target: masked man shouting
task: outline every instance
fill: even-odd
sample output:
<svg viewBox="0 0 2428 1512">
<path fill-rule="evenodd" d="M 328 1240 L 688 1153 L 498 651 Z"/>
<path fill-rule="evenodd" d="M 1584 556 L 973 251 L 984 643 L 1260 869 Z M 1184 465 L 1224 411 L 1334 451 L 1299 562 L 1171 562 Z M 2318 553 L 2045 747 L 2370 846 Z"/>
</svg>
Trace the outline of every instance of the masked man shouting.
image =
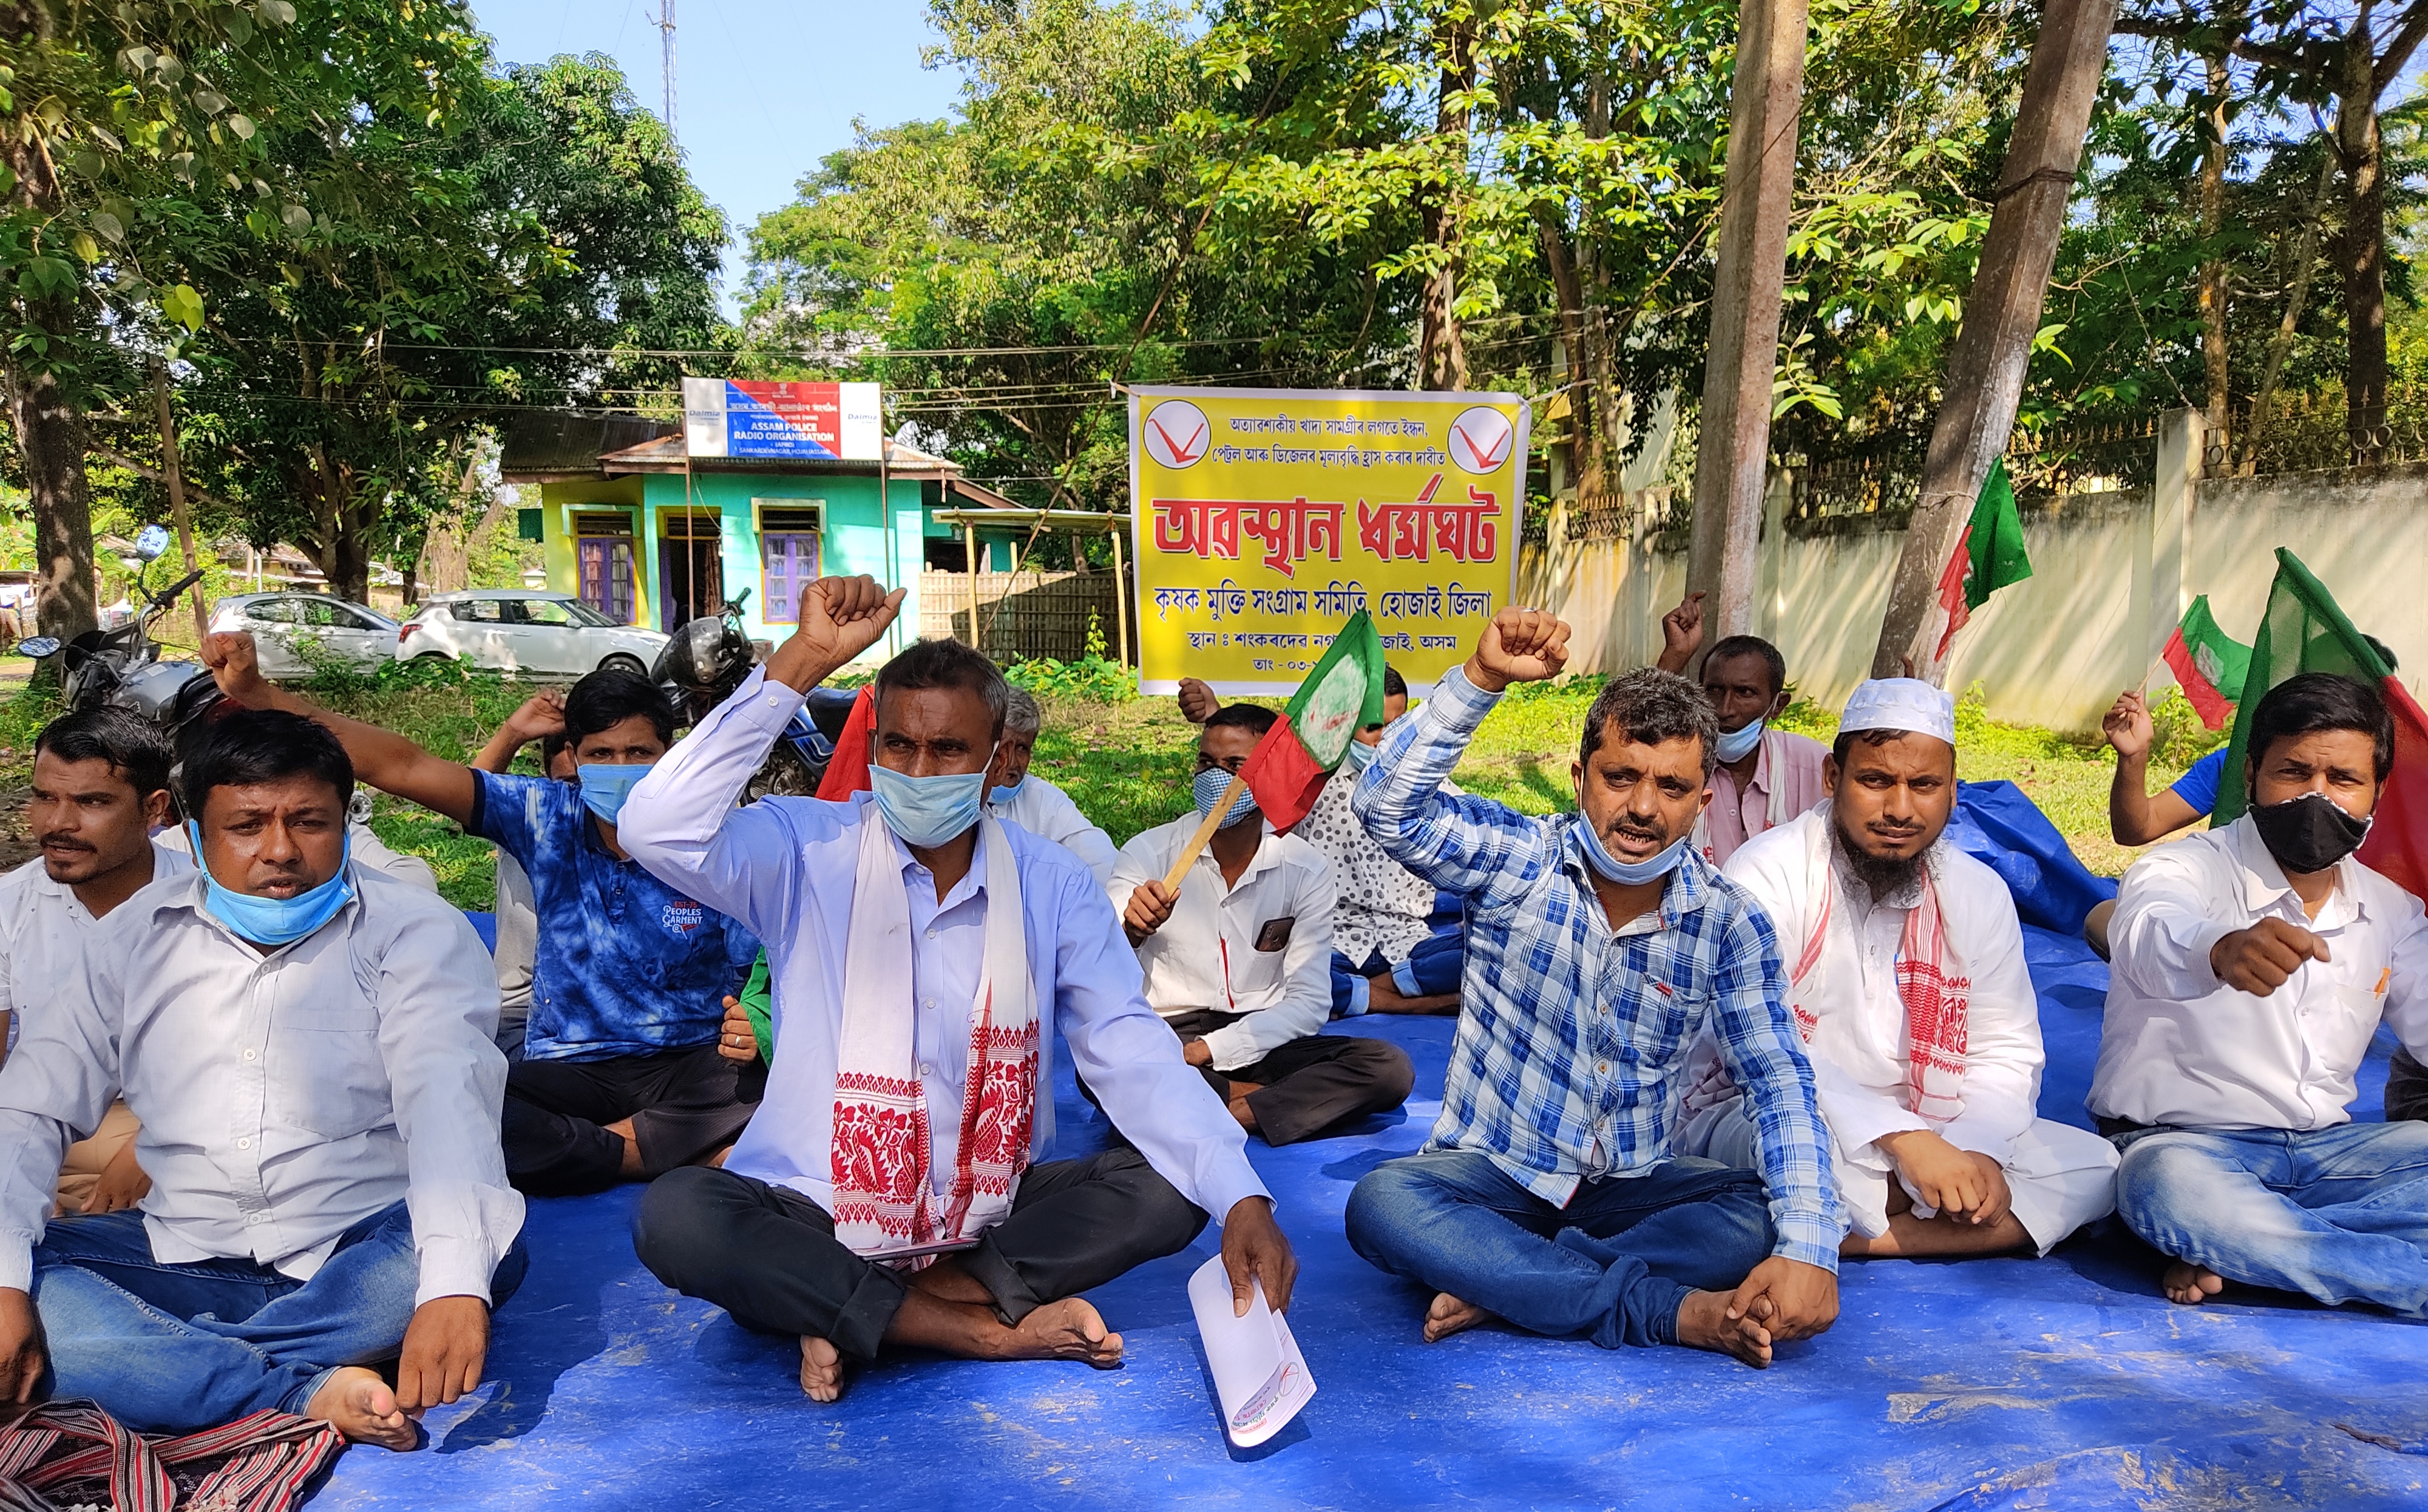
<svg viewBox="0 0 2428 1512">
<path fill-rule="evenodd" d="M 1086 866 L 1063 848 L 982 814 L 988 774 L 1004 730 L 1008 686 L 992 662 L 954 641 L 917 642 L 877 674 L 870 792 L 841 802 L 771 797 L 737 810 L 735 799 L 809 690 L 877 641 L 902 601 L 865 578 L 820 580 L 805 590 L 796 633 L 632 791 L 618 833 L 650 871 L 743 921 L 765 943 L 773 981 L 774 1059 L 762 1109 L 722 1169 L 685 1168 L 652 1184 L 633 1224 L 639 1257 L 667 1286 L 723 1307 L 746 1325 L 799 1337 L 803 1390 L 819 1402 L 841 1395 L 844 1360 L 868 1361 L 888 1342 L 976 1358 L 1071 1358 L 1107 1369 L 1120 1363 L 1122 1339 L 1078 1293 L 1190 1243 L 1211 1213 L 1222 1220 L 1222 1257 L 1242 1312 L 1255 1279 L 1274 1307 L 1288 1307 L 1296 1262 L 1244 1153 L 1245 1134 L 1141 996 L 1141 975 L 1105 895 Z M 1050 1011 L 1126 1144 L 1083 1159 L 1042 1162 L 1053 1136 Z"/>
</svg>

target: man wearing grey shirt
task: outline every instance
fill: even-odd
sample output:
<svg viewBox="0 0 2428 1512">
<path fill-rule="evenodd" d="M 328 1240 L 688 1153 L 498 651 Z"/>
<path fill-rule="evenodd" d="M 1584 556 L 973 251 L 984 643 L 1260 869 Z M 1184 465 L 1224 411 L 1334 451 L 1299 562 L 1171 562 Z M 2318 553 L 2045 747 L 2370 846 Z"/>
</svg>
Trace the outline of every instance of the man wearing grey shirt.
<svg viewBox="0 0 2428 1512">
<path fill-rule="evenodd" d="M 498 1134 L 504 1060 L 490 1040 L 499 999 L 486 957 L 467 920 L 439 899 L 351 860 L 344 836 L 353 772 L 335 736 L 294 715 L 249 711 L 219 719 L 189 753 L 183 785 L 204 870 L 158 879 L 112 912 L 125 923 L 89 939 L 74 978 L 48 1013 L 27 1025 L 0 1078 L 0 1403 L 32 1401 L 47 1371 L 54 1398 L 90 1398 L 139 1431 L 187 1432 L 271 1407 L 328 1421 L 350 1439 L 410 1449 L 419 1413 L 478 1386 L 487 1347 L 489 1309 L 520 1281 L 522 1199 L 507 1185 Z M 137 1149 L 154 1183 L 139 1211 L 44 1222 L 62 1151 L 122 1093 L 142 1126 Z M 367 1363 L 399 1359 L 393 1390 Z"/>
</svg>

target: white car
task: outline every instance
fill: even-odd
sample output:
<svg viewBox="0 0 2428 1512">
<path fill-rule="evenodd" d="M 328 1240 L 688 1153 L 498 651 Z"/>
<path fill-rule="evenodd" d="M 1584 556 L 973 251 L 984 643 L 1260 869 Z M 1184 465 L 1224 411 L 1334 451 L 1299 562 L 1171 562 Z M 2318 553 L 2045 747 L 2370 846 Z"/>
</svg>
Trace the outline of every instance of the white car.
<svg viewBox="0 0 2428 1512">
<path fill-rule="evenodd" d="M 483 669 L 578 677 L 611 666 L 646 675 L 668 637 L 655 631 L 616 624 L 570 595 L 517 589 L 485 589 L 434 595 L 395 633 L 394 657 L 401 662 L 427 658 L 463 661 Z"/>
<path fill-rule="evenodd" d="M 395 620 L 365 605 L 320 594 L 287 592 L 230 596 L 216 600 L 208 628 L 215 633 L 244 632 L 254 636 L 261 673 L 271 678 L 304 678 L 332 662 L 358 671 L 370 671 L 392 658 L 400 626 Z"/>
</svg>

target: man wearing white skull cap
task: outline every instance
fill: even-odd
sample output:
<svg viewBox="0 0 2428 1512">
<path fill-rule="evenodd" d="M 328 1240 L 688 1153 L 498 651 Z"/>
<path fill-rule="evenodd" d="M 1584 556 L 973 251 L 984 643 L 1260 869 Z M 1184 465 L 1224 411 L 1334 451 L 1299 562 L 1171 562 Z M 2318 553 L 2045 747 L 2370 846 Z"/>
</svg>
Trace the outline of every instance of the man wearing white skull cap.
<svg viewBox="0 0 2428 1512">
<path fill-rule="evenodd" d="M 2044 1057 L 2014 903 L 1997 874 L 1943 839 L 1956 799 L 1954 701 L 1946 692 L 1915 679 L 1867 681 L 1849 698 L 1823 777 L 1829 797 L 1792 822 L 1757 836 L 1732 856 L 1723 874 L 1751 893 L 1774 921 L 1790 971 L 1790 1006 L 1813 1063 L 1844 1212 L 1852 1227 L 1841 1249 L 1846 1256 L 1943 1257 L 2048 1248 L 2113 1208 L 2115 1155 L 2095 1134 L 2037 1118 L 2035 1108 Z M 1705 1075 L 1687 1096 L 1691 1140 L 1712 1158 L 1742 1164 L 1753 1132 L 1741 1100 L 1719 1076 Z"/>
</svg>

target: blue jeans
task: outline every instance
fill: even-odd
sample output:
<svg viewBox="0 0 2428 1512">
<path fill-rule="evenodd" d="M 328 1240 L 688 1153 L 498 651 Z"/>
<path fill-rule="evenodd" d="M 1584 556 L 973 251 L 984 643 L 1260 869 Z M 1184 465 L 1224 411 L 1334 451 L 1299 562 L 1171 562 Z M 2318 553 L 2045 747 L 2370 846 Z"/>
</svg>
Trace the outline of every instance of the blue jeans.
<svg viewBox="0 0 2428 1512">
<path fill-rule="evenodd" d="M 2351 1124 L 2314 1131 L 2133 1129 L 2115 1137 L 2124 1153 L 2117 1175 L 2117 1211 L 2135 1233 L 2168 1256 L 2206 1267 L 2229 1280 L 2308 1295 L 2323 1303 L 2371 1301 L 2410 1317 L 2428 1317 L 2428 1125 L 2409 1123 Z"/>
<path fill-rule="evenodd" d="M 182 1433 L 216 1425 L 266 1407 L 300 1414 L 330 1372 L 339 1366 L 368 1364 L 397 1357 L 415 1306 L 418 1271 L 410 1215 L 401 1201 L 353 1225 L 312 1280 L 303 1283 L 245 1258 L 167 1264 L 155 1259 L 139 1213 L 55 1220 L 35 1253 L 34 1296 L 49 1346 L 53 1398 L 91 1398 L 125 1425 L 142 1432 Z M 529 1257 L 519 1238 L 493 1275 L 493 1304 L 501 1304 L 522 1280 Z"/>
<path fill-rule="evenodd" d="M 1586 1337 L 1601 1347 L 1675 1343 L 1677 1310 L 1691 1290 L 1732 1289 L 1771 1252 L 1773 1241 L 1763 1177 L 1707 1160 L 1674 1158 L 1638 1175 L 1584 1181 L 1563 1209 L 1536 1196 L 1481 1153 L 1452 1150 L 1422 1153 L 1385 1163 L 1358 1181 L 1346 1206 L 1346 1229 L 1353 1249 L 1376 1267 L 1462 1299 L 1538 1335 Z"/>
<path fill-rule="evenodd" d="M 1369 1011 L 1369 978 L 1387 973 L 1403 996 L 1428 996 L 1456 993 L 1460 988 L 1464 963 L 1464 931 L 1455 929 L 1428 936 L 1415 946 L 1406 960 L 1394 966 L 1378 952 L 1371 952 L 1365 962 L 1354 962 L 1337 949 L 1331 959 L 1333 1017 L 1358 1016 Z"/>
</svg>

